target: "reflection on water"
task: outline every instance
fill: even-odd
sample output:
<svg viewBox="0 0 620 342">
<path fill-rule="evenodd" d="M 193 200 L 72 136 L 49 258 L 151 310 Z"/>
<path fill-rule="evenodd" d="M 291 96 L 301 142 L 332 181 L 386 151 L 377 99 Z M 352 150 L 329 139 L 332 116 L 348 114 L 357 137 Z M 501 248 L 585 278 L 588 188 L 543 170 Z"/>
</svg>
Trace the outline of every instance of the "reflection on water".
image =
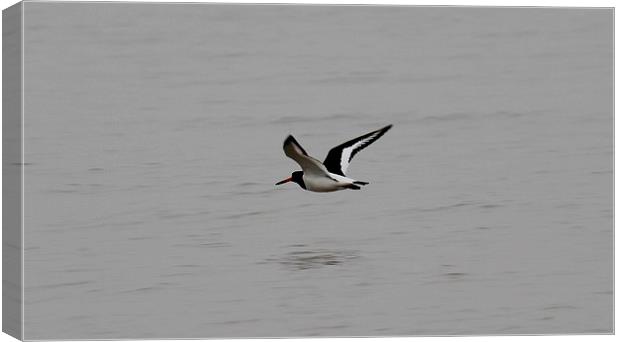
<svg viewBox="0 0 620 342">
<path fill-rule="evenodd" d="M 279 258 L 273 258 L 267 259 L 267 261 L 280 263 L 290 269 L 297 270 L 302 270 L 340 265 L 344 263 L 347 263 L 359 258 L 358 252 L 354 251 L 322 250 L 301 250 L 290 252 Z"/>
</svg>

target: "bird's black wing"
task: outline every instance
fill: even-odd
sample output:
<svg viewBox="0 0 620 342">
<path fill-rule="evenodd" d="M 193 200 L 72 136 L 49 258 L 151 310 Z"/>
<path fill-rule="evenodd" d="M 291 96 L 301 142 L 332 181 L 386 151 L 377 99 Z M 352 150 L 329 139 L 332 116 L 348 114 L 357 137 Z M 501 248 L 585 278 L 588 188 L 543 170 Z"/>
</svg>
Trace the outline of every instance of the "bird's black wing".
<svg viewBox="0 0 620 342">
<path fill-rule="evenodd" d="M 353 157 L 360 151 L 375 141 L 388 131 L 393 125 L 389 125 L 377 130 L 366 134 L 346 142 L 335 147 L 330 150 L 323 164 L 324 164 L 328 171 L 332 173 L 344 176 Z"/>
</svg>

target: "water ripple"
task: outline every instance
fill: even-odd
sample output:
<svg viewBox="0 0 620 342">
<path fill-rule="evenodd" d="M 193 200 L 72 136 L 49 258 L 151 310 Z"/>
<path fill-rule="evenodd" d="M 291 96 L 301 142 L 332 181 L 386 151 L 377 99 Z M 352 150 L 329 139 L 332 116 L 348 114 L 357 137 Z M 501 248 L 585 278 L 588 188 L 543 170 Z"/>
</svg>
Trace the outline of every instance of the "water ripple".
<svg viewBox="0 0 620 342">
<path fill-rule="evenodd" d="M 276 262 L 290 269 L 297 270 L 303 270 L 319 268 L 329 266 L 336 266 L 359 258 L 359 254 L 357 251 L 345 250 L 335 250 L 319 249 L 317 250 L 303 250 L 290 252 L 279 258 L 272 258 L 265 260 L 268 262 Z"/>
</svg>

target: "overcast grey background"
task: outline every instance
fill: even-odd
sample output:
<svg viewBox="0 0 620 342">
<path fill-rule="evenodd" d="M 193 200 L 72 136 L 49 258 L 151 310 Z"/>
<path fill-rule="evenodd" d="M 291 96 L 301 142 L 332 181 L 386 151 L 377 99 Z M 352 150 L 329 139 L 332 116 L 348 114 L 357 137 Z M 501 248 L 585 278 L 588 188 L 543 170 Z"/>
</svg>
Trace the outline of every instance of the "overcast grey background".
<svg viewBox="0 0 620 342">
<path fill-rule="evenodd" d="M 25 339 L 71 339 L 382 335 L 611 333 L 612 321 L 612 9 L 374 7 L 88 3 L 29 3 L 25 7 Z M 282 153 L 281 142 L 292 132 L 310 154 L 322 159 L 330 147 L 391 122 L 395 128 L 353 160 L 349 176 L 371 183 L 361 191 L 319 194 L 302 191 L 296 184 L 273 186 L 298 167 Z"/>
</svg>

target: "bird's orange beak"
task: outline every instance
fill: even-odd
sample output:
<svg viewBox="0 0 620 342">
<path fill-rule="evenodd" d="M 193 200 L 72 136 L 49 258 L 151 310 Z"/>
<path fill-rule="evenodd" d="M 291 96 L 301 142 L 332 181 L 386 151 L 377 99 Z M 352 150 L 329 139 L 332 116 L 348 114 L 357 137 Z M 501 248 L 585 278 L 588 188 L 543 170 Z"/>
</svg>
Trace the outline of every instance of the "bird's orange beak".
<svg viewBox="0 0 620 342">
<path fill-rule="evenodd" d="M 283 180 L 276 183 L 275 185 L 279 185 L 292 181 L 292 177 L 290 177 L 288 178 Z"/>
</svg>

